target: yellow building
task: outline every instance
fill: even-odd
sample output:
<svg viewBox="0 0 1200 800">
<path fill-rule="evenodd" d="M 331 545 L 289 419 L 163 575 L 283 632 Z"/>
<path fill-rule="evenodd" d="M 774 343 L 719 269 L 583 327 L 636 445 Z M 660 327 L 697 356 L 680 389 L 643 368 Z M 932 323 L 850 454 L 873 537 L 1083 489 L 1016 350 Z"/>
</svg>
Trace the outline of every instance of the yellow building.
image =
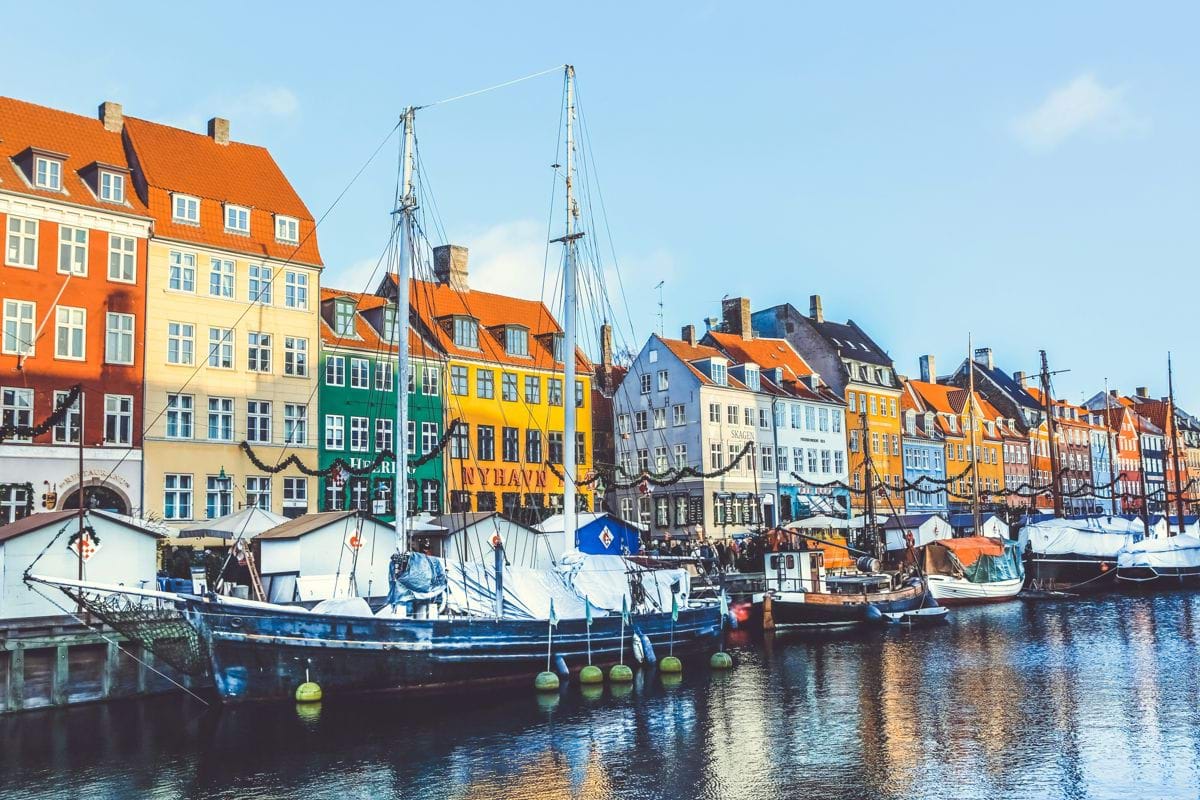
<svg viewBox="0 0 1200 800">
<path fill-rule="evenodd" d="M 469 289 L 466 248 L 448 245 L 434 249 L 435 281 L 413 281 L 411 293 L 412 315 L 423 336 L 445 355 L 446 430 L 455 419 L 461 423 L 451 436 L 444 457 L 448 503 L 450 512 L 499 510 L 521 520 L 535 520 L 562 506 L 563 490 L 564 402 L 571 398 L 563 383 L 563 331 L 543 302 L 510 297 Z M 591 365 L 577 352 L 577 380 L 573 393 L 577 411 L 576 453 L 579 477 L 587 477 L 592 466 Z M 592 508 L 592 490 L 581 486 L 579 505 Z M 394 298 L 395 284 L 390 276 L 380 289 Z"/>
<path fill-rule="evenodd" d="M 126 119 L 126 131 L 138 168 L 138 187 L 156 222 L 148 250 L 145 370 L 145 504 L 147 513 L 181 525 L 255 505 L 294 517 L 316 506 L 316 481 L 291 466 L 275 475 L 271 469 L 294 453 L 308 466 L 317 465 L 316 408 L 320 258 L 311 215 L 265 148 L 230 141 L 228 121 L 211 119 L 207 136 L 135 119 Z"/>
</svg>

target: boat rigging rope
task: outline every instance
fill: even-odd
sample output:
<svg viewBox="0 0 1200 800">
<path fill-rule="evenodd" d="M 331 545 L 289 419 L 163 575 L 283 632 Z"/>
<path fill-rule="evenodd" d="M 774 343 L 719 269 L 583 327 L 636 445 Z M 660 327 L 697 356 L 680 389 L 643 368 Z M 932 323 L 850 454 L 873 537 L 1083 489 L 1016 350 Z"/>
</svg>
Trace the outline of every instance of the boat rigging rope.
<svg viewBox="0 0 1200 800">
<path fill-rule="evenodd" d="M 484 88 L 421 105 L 415 106 L 416 111 L 464 99 L 506 87 L 538 77 L 563 70 L 566 65 L 556 65 L 551 68 Z"/>
</svg>

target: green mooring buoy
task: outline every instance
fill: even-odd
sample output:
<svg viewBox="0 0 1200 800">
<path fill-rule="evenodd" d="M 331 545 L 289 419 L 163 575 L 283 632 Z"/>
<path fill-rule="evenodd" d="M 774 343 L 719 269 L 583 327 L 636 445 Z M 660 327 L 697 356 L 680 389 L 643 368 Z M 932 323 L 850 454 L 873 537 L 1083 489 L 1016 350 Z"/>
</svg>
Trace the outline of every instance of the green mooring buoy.
<svg viewBox="0 0 1200 800">
<path fill-rule="evenodd" d="M 609 673 L 609 678 L 612 683 L 627 683 L 632 682 L 634 677 L 632 669 L 628 666 L 623 664 L 616 664 L 611 667 Z"/>
<path fill-rule="evenodd" d="M 598 667 L 593 665 L 589 665 L 582 668 L 579 675 L 580 683 L 587 685 L 602 684 L 604 679 L 603 671 Z"/>
<path fill-rule="evenodd" d="M 553 672 L 545 671 L 540 673 L 536 676 L 534 686 L 537 691 L 548 692 L 557 691 L 560 686 L 560 681 L 558 675 Z"/>
<path fill-rule="evenodd" d="M 660 672 L 666 673 L 677 674 L 682 672 L 682 665 L 679 658 L 669 655 L 661 660 L 659 667 Z"/>
<path fill-rule="evenodd" d="M 313 703 L 321 701 L 323 695 L 321 687 L 316 682 L 306 681 L 298 686 L 295 692 L 295 700 L 300 703 Z"/>
<path fill-rule="evenodd" d="M 719 650 L 710 657 L 710 665 L 712 669 L 719 670 L 724 670 L 732 668 L 733 664 L 731 656 L 727 653 Z"/>
</svg>

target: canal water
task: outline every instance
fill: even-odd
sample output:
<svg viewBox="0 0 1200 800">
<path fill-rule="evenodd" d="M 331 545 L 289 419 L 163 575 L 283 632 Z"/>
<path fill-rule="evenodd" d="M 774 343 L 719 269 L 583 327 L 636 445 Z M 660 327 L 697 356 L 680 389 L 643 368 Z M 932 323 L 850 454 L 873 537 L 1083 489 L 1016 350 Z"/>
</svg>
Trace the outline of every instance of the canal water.
<svg viewBox="0 0 1200 800">
<path fill-rule="evenodd" d="M 680 684 L 669 686 L 651 672 L 626 691 L 584 696 L 576 686 L 549 700 L 521 690 L 494 697 L 419 702 L 394 698 L 333 702 L 302 710 L 290 704 L 207 710 L 180 697 L 15 716 L 0 720 L 0 798 L 406 798 L 539 799 L 546 798 L 738 798 L 885 798 L 1197 798 L 1200 790 L 1200 594 L 1170 593 L 1157 596 L 1118 595 L 1073 602 L 1015 603 L 954 611 L 950 623 L 938 629 L 877 631 L 837 638 L 735 636 L 731 644 L 738 668 L 722 675 L 690 663 Z"/>
</svg>

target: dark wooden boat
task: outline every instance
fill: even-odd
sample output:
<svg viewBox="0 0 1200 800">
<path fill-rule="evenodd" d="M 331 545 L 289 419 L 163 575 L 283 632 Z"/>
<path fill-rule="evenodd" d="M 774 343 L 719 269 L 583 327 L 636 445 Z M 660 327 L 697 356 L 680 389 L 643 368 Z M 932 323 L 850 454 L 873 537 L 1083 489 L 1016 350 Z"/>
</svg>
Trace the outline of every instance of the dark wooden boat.
<svg viewBox="0 0 1200 800">
<path fill-rule="evenodd" d="M 199 631 L 206 644 L 216 689 L 225 702 L 291 698 L 297 686 L 309 679 L 319 684 L 326 696 L 379 691 L 456 692 L 510 682 L 531 683 L 535 675 L 546 668 L 548 645 L 554 662 L 561 656 L 570 670 L 587 665 L 587 629 L 585 619 L 559 620 L 550 645 L 548 621 L 475 618 L 406 619 L 325 615 L 267 604 L 214 602 L 199 597 L 182 600 L 184 617 Z M 713 604 L 680 609 L 673 627 L 670 613 L 635 615 L 624 636 L 625 660 L 632 658 L 631 636 L 643 634 L 660 657 L 667 654 L 673 635 L 675 655 L 707 651 L 718 644 L 721 628 L 720 607 Z M 592 663 L 603 666 L 620 660 L 621 617 L 617 615 L 594 618 L 591 630 Z"/>
</svg>

